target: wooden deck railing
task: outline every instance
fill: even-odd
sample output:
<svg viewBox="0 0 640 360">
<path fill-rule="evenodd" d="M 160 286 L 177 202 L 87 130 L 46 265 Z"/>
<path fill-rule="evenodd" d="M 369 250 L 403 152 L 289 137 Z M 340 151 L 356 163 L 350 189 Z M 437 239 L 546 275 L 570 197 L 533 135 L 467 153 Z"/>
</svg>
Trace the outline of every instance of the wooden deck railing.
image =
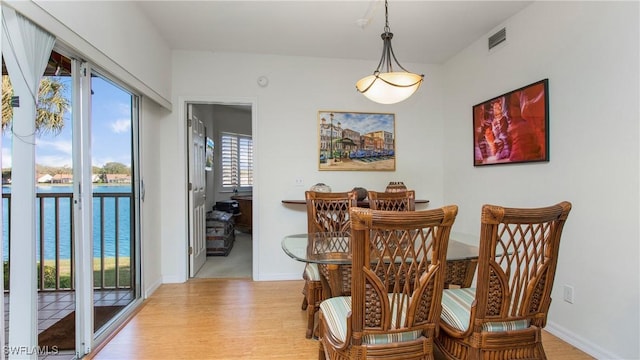
<svg viewBox="0 0 640 360">
<path fill-rule="evenodd" d="M 98 246 L 99 251 L 94 251 L 93 267 L 94 289 L 127 289 L 132 288 L 134 266 L 133 221 L 133 198 L 131 193 L 106 193 L 94 192 L 93 197 L 93 229 L 94 249 Z M 38 291 L 73 290 L 75 273 L 73 237 L 73 193 L 46 193 L 37 193 L 36 214 L 36 240 L 38 244 L 37 270 L 38 274 Z M 11 194 L 2 194 L 5 230 L 2 241 L 7 241 L 10 250 Z M 128 239 L 128 252 L 121 254 L 121 239 Z M 8 274 L 5 274 L 5 291 L 9 289 Z M 113 249 L 107 257 L 106 248 Z M 53 254 L 48 253 L 52 250 Z"/>
</svg>

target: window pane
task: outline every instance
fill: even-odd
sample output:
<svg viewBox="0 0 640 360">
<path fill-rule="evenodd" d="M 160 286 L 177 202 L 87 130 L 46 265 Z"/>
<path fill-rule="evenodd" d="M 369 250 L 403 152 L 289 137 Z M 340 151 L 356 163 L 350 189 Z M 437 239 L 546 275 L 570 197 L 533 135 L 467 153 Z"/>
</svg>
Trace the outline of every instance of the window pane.
<svg viewBox="0 0 640 360">
<path fill-rule="evenodd" d="M 240 160 L 239 158 L 240 178 L 240 186 L 252 186 L 253 182 L 252 173 L 252 139 L 248 138 L 240 138 L 239 146 Z"/>
<path fill-rule="evenodd" d="M 221 137 L 221 165 L 222 187 L 251 187 L 253 183 L 252 167 L 253 157 L 252 141 L 251 136 L 223 133 Z"/>
</svg>

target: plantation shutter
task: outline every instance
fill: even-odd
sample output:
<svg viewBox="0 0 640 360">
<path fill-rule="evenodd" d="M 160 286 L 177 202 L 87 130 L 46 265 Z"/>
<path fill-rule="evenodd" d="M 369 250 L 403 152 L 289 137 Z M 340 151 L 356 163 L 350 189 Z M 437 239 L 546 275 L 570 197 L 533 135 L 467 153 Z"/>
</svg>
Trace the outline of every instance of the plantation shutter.
<svg viewBox="0 0 640 360">
<path fill-rule="evenodd" d="M 239 140 L 239 166 L 240 172 L 239 176 L 240 182 L 240 186 L 243 187 L 252 186 L 253 182 L 252 169 L 252 159 L 253 155 L 252 146 L 252 138 L 242 137 Z"/>
<path fill-rule="evenodd" d="M 239 135 L 235 134 L 223 133 L 221 139 L 221 155 L 222 177 L 222 187 L 251 187 L 253 184 L 253 176 L 252 172 L 253 164 L 253 157 L 252 140 L 250 136 Z"/>
</svg>

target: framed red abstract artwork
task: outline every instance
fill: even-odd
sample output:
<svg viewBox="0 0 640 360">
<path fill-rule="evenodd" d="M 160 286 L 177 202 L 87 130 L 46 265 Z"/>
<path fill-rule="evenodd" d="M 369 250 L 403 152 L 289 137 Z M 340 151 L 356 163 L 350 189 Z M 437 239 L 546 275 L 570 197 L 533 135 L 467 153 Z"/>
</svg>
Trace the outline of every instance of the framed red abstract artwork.
<svg viewBox="0 0 640 360">
<path fill-rule="evenodd" d="M 496 97 L 473 106 L 474 144 L 474 166 L 549 161 L 549 140 L 548 125 L 549 121 L 548 104 L 548 79 L 544 79 Z"/>
</svg>

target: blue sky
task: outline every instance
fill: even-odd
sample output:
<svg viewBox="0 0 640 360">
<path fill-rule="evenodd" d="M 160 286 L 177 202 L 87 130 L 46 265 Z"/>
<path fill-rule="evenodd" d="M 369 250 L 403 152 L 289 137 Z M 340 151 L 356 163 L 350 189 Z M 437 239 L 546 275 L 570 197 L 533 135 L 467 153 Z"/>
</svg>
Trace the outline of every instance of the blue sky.
<svg viewBox="0 0 640 360">
<path fill-rule="evenodd" d="M 319 114 L 319 118 L 325 118 L 328 125 L 331 121 L 330 114 L 334 114 L 333 122 L 335 126 L 340 121 L 342 129 L 349 129 L 360 132 L 360 134 L 364 134 L 376 131 L 386 131 L 395 134 L 394 127 L 394 115 L 387 113 L 367 113 L 341 112 L 321 111 Z"/>
<path fill-rule="evenodd" d="M 119 162 L 131 167 L 131 95 L 110 83 L 98 77 L 92 77 L 92 122 L 91 126 L 92 140 L 92 165 L 101 167 L 108 162 Z M 65 115 L 65 126 L 59 135 L 41 135 L 36 137 L 36 163 L 40 165 L 59 167 L 72 167 L 72 134 L 71 111 Z M 12 140 L 10 131 L 5 131 L 2 135 L 2 167 L 7 168 L 12 166 Z M 68 84 L 66 93 L 70 96 L 70 77 L 60 77 L 62 81 Z"/>
</svg>

